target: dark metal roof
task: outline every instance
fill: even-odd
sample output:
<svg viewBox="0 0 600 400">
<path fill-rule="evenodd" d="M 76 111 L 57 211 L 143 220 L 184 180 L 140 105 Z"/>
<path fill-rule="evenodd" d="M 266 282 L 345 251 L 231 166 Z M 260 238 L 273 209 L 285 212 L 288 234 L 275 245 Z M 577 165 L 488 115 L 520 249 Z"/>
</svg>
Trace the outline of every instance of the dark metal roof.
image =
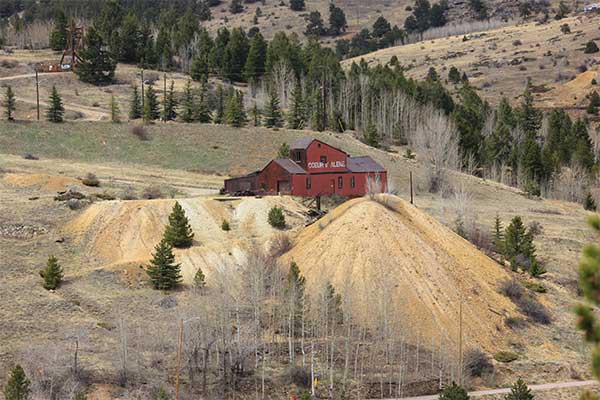
<svg viewBox="0 0 600 400">
<path fill-rule="evenodd" d="M 357 157 L 348 157 L 347 162 L 347 167 L 350 172 L 386 172 L 385 168 L 369 156 L 361 156 Z"/>
<path fill-rule="evenodd" d="M 310 137 L 306 137 L 297 140 L 293 143 L 290 149 L 292 150 L 299 149 L 307 149 L 312 142 L 317 139 L 315 139 Z"/>
<path fill-rule="evenodd" d="M 280 158 L 282 159 L 278 159 L 272 160 L 286 170 L 288 172 L 292 174 L 306 174 L 307 172 L 299 165 L 290 159 L 288 158 Z"/>
</svg>

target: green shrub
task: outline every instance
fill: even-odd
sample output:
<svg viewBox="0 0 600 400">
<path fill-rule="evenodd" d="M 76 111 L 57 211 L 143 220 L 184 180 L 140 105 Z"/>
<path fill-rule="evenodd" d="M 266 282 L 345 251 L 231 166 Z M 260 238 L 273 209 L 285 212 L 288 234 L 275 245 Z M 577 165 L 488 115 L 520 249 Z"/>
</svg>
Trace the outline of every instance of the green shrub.
<svg viewBox="0 0 600 400">
<path fill-rule="evenodd" d="M 6 400 L 25 400 L 29 398 L 30 391 L 30 386 L 31 382 L 27 377 L 23 369 L 20 365 L 17 365 L 11 370 L 8 381 L 4 389 L 4 395 Z"/>
<path fill-rule="evenodd" d="M 270 225 L 274 227 L 279 229 L 283 229 L 286 225 L 285 216 L 282 209 L 276 206 L 273 206 L 270 210 L 268 214 L 268 221 Z"/>
<path fill-rule="evenodd" d="M 527 288 L 537 293 L 546 293 L 547 291 L 546 287 L 539 283 L 535 282 L 527 281 L 523 281 L 522 284 Z"/>
<path fill-rule="evenodd" d="M 470 400 L 467 392 L 465 389 L 453 382 L 451 386 L 445 387 L 439 397 L 439 400 Z"/>
<path fill-rule="evenodd" d="M 519 358 L 517 354 L 513 352 L 509 351 L 499 351 L 494 355 L 494 359 L 499 362 L 505 363 L 509 363 L 514 361 L 518 359 Z"/>
<path fill-rule="evenodd" d="M 586 48 L 585 46 L 584 53 L 587 54 L 591 54 L 596 53 L 600 50 L 597 45 L 594 41 L 590 40 L 590 41 L 586 43 Z"/>
<path fill-rule="evenodd" d="M 230 231 L 231 229 L 229 222 L 227 220 L 223 220 L 222 223 L 221 227 L 223 231 Z"/>
<path fill-rule="evenodd" d="M 590 211 L 594 211 L 594 213 L 597 209 L 597 206 L 595 201 L 591 193 L 588 193 L 585 199 L 584 204 L 584 209 Z"/>
<path fill-rule="evenodd" d="M 194 285 L 196 288 L 200 288 L 204 287 L 206 283 L 205 280 L 205 276 L 202 270 L 199 268 L 196 273 L 194 277 Z"/>
<path fill-rule="evenodd" d="M 50 256 L 47 262 L 46 268 L 40 271 L 40 275 L 44 280 L 43 287 L 48 290 L 54 290 L 58 288 L 62 282 L 63 278 L 63 272 L 62 268 L 58 262 L 57 258 L 53 256 Z"/>
</svg>

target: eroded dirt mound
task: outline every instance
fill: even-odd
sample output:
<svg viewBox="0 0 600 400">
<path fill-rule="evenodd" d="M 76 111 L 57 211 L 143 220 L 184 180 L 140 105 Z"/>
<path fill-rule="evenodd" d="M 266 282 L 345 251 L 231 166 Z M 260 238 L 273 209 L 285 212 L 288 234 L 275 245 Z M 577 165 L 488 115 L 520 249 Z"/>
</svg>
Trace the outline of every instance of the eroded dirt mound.
<svg viewBox="0 0 600 400">
<path fill-rule="evenodd" d="M 222 201 L 206 198 L 178 199 L 184 209 L 194 233 L 194 244 L 190 249 L 175 249 L 177 261 L 182 264 L 182 273 L 185 283 L 191 283 L 198 268 L 202 269 L 209 282 L 211 273 L 217 268 L 238 263 L 243 259 L 248 240 L 255 239 L 259 243 L 265 243 L 276 231 L 267 224 L 268 210 L 274 205 L 282 206 L 286 210 L 288 225 L 295 226 L 303 223 L 302 207 L 290 198 L 268 197 L 263 199 L 249 198 L 226 201 Z M 161 239 L 175 200 L 159 200 L 111 201 L 95 203 L 64 227 L 64 234 L 73 238 L 81 244 L 91 259 L 98 259 L 106 268 L 122 272 L 130 278 L 132 274 L 127 271 L 137 265 L 147 263 L 156 245 Z M 223 231 L 221 227 L 223 220 L 227 220 L 231 226 L 230 232 Z"/>
<path fill-rule="evenodd" d="M 363 199 L 352 200 L 337 208 L 325 218 L 309 227 L 300 235 L 294 247 L 284 258 L 298 262 L 310 288 L 321 288 L 328 280 L 340 291 L 359 319 L 371 324 L 386 322 L 401 334 L 413 335 L 417 334 L 429 341 L 433 338 L 455 341 L 458 337 L 459 305 L 463 299 L 463 328 L 466 346 L 479 347 L 492 351 L 501 345 L 499 340 L 509 333 L 504 326 L 504 317 L 515 313 L 514 305 L 498 293 L 500 282 L 509 277 L 501 267 L 463 239 L 423 212 L 395 196 L 381 196 L 379 202 Z"/>
<path fill-rule="evenodd" d="M 69 186 L 81 184 L 78 180 L 70 177 L 40 174 L 9 173 L 2 177 L 2 181 L 10 186 L 26 188 L 36 187 L 45 190 L 54 192 L 66 190 Z"/>
</svg>

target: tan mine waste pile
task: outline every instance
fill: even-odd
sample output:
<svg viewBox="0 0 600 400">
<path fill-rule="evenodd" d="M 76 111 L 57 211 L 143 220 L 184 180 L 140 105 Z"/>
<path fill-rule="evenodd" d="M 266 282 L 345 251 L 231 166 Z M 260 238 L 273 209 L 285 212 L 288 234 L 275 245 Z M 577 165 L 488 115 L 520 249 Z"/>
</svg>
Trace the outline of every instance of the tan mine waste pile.
<svg viewBox="0 0 600 400">
<path fill-rule="evenodd" d="M 425 343 L 440 339 L 439 333 L 443 332 L 444 340 L 456 341 L 458 335 L 459 307 L 461 296 L 463 300 L 463 328 L 466 347 L 478 347 L 491 351 L 501 347 L 509 333 L 504 325 L 504 316 L 516 314 L 514 305 L 498 293 L 499 283 L 509 276 L 501 267 L 466 241 L 420 210 L 394 196 L 379 197 L 387 206 L 364 198 L 350 201 L 337 208 L 326 217 L 304 230 L 298 237 L 294 247 L 285 257 L 287 261 L 293 259 L 298 263 L 310 288 L 321 288 L 328 280 L 345 296 L 356 317 L 368 324 L 389 320 L 398 334 Z"/>
<path fill-rule="evenodd" d="M 287 212 L 286 219 L 289 225 L 294 226 L 304 222 L 303 208 L 289 197 L 268 197 L 263 199 L 245 198 L 239 200 L 219 201 L 207 198 L 178 199 L 184 209 L 195 234 L 192 248 L 175 251 L 177 261 L 182 264 L 182 273 L 185 283 L 191 283 L 198 268 L 202 268 L 210 285 L 211 274 L 215 272 L 215 268 L 223 268 L 242 261 L 250 239 L 255 239 L 257 243 L 265 244 L 275 231 L 267 222 L 268 211 L 274 204 L 283 207 Z M 161 239 L 175 200 L 136 200 L 134 201 L 110 201 L 95 203 L 90 206 L 64 228 L 64 234 L 75 238 L 85 249 L 93 260 L 108 268 L 122 272 L 138 269 L 140 264 L 147 264 L 156 245 Z M 221 229 L 223 219 L 230 221 L 231 231 L 226 232 Z"/>
<path fill-rule="evenodd" d="M 2 181 L 10 186 L 27 188 L 38 187 L 41 189 L 54 192 L 66 190 L 70 186 L 81 184 L 78 180 L 70 177 L 62 176 L 55 176 L 44 174 L 30 174 L 10 173 L 2 177 Z"/>
</svg>

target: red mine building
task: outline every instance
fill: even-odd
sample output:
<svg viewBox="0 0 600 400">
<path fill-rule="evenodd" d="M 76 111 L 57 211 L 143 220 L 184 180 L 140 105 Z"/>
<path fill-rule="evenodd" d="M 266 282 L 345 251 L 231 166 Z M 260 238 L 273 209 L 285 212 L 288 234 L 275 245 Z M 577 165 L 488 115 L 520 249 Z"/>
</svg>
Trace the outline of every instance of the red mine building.
<svg viewBox="0 0 600 400">
<path fill-rule="evenodd" d="M 267 195 L 283 194 L 307 197 L 329 196 L 335 194 L 342 196 L 364 196 L 370 189 L 379 192 L 384 192 L 387 188 L 387 172 L 384 167 L 368 156 L 351 157 L 343 151 L 316 139 L 310 138 L 303 138 L 294 143 L 290 149 L 290 158 L 273 159 L 263 169 L 244 176 L 225 180 L 225 192 L 232 194 L 244 192 Z"/>
</svg>

